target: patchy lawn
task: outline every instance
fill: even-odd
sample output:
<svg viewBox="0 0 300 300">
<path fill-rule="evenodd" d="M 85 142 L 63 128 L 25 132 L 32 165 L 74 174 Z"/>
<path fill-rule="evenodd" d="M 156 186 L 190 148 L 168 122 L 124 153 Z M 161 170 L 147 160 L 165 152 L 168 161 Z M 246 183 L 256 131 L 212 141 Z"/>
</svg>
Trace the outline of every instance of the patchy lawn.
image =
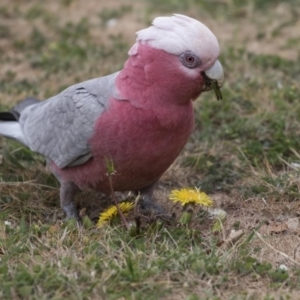
<svg viewBox="0 0 300 300">
<path fill-rule="evenodd" d="M 84 192 L 78 199 L 78 205 L 86 221 L 84 228 L 78 229 L 73 220 L 65 222 L 58 200 L 58 183 L 46 169 L 44 159 L 11 141 L 0 139 L 0 298 L 7 299 L 222 299 L 297 299 L 300 286 L 300 241 L 299 237 L 300 173 L 300 37 L 300 0 L 256 0 L 241 1 L 231 0 L 207 1 L 156 0 L 142 1 L 127 0 L 96 1 L 64 0 L 60 1 L 16 0 L 1 0 L 0 8 L 0 109 L 7 109 L 26 96 L 31 95 L 44 99 L 77 82 L 111 73 L 121 69 L 127 57 L 127 52 L 134 41 L 136 31 L 149 25 L 154 16 L 182 13 L 198 19 L 209 26 L 219 39 L 222 51 L 220 57 L 226 76 L 222 102 L 217 102 L 213 93 L 203 94 L 196 103 L 196 129 L 184 151 L 163 177 L 156 192 L 156 199 L 174 216 L 172 222 L 163 226 L 155 220 L 146 220 L 138 233 L 126 230 L 119 225 L 96 227 L 95 223 L 100 213 L 112 203 L 110 197 L 91 191 Z M 196 209 L 189 227 L 176 225 L 182 213 L 181 207 L 167 199 L 172 188 L 199 187 L 214 200 L 214 207 L 224 210 L 228 216 L 217 224 L 205 209 Z M 232 236 L 233 231 L 245 233 L 236 241 Z M 135 217 L 131 214 L 129 218 L 135 225 Z M 128 195 L 117 195 L 124 198 Z"/>
</svg>

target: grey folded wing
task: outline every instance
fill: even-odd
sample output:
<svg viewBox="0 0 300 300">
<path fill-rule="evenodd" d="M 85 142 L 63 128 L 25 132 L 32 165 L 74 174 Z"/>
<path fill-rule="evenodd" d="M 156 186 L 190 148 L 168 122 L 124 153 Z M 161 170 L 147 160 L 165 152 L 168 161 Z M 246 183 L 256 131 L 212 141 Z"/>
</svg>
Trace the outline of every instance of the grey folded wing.
<svg viewBox="0 0 300 300">
<path fill-rule="evenodd" d="M 70 87 L 59 94 L 45 101 L 29 106 L 22 112 L 19 120 L 27 143 L 31 150 L 38 152 L 53 161 L 60 168 L 82 164 L 91 158 L 91 154 L 88 143 L 93 134 L 95 122 L 108 107 L 109 99 L 115 94 L 115 79 L 118 73 L 113 74 L 105 77 L 93 79 Z"/>
</svg>

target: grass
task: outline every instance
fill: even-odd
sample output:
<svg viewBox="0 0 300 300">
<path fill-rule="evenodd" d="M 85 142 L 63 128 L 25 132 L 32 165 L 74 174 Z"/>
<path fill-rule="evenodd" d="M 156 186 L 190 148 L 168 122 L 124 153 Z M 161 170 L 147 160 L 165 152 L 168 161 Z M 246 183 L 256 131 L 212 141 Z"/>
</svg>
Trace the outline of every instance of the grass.
<svg viewBox="0 0 300 300">
<path fill-rule="evenodd" d="M 233 282 L 235 277 L 241 278 L 246 277 L 255 284 L 258 279 L 266 281 L 275 288 L 280 286 L 290 279 L 290 285 L 294 284 L 298 287 L 297 270 L 292 270 L 288 273 L 273 267 L 270 263 L 260 262 L 248 254 L 245 245 L 229 251 L 219 251 L 214 238 L 208 240 L 202 236 L 202 232 L 183 228 L 164 228 L 158 232 L 146 232 L 137 238 L 130 237 L 122 228 L 106 228 L 100 231 L 93 228 L 79 230 L 72 220 L 66 223 L 46 224 L 39 222 L 28 225 L 23 218 L 11 226 L 5 225 L 1 226 L 1 234 L 5 238 L 1 244 L 2 259 L 1 278 L 1 296 L 6 299 L 13 295 L 17 298 L 30 298 L 43 299 L 69 297 L 74 299 L 99 298 L 119 299 L 123 297 L 127 298 L 144 299 L 146 293 L 148 299 L 168 298 L 169 293 L 188 293 L 191 299 L 219 299 L 213 292 L 212 288 L 219 290 L 226 289 Z"/>
<path fill-rule="evenodd" d="M 223 102 L 216 102 L 213 93 L 204 93 L 195 104 L 196 114 L 196 128 L 188 144 L 180 156 L 163 177 L 156 193 L 156 199 L 178 220 L 181 215 L 181 206 L 172 204 L 167 198 L 173 188 L 198 186 L 211 196 L 216 207 L 226 211 L 227 217 L 214 233 L 214 221 L 205 210 L 196 209 L 190 226 L 177 226 L 175 221 L 161 227 L 154 219 L 143 223 L 139 234 L 132 230 L 128 232 L 118 225 L 96 228 L 95 223 L 101 211 L 112 203 L 109 197 L 90 191 L 78 197 L 77 204 L 86 221 L 84 228 L 78 229 L 73 220 L 66 222 L 58 203 L 58 184 L 54 177 L 46 171 L 44 159 L 15 143 L 4 139 L 0 139 L 0 298 L 25 299 L 279 299 L 297 299 L 299 287 L 299 228 L 286 227 L 287 221 L 298 217 L 300 193 L 300 118 L 299 89 L 300 59 L 298 33 L 300 0 L 278 1 L 249 0 L 189 1 L 125 1 L 114 0 L 106 4 L 93 1 L 86 3 L 76 0 L 56 2 L 31 0 L 17 4 L 7 0 L 0 4 L 0 109 L 5 110 L 29 94 L 44 99 L 79 81 L 112 73 L 122 68 L 128 51 L 134 40 L 134 32 L 149 25 L 153 17 L 175 12 L 189 15 L 204 22 L 211 28 L 219 39 L 222 51 L 220 59 L 225 69 L 226 79 L 223 89 Z M 244 234 L 235 244 L 226 244 L 232 230 L 243 230 Z M 273 231 L 274 225 L 283 226 L 281 230 Z"/>
</svg>

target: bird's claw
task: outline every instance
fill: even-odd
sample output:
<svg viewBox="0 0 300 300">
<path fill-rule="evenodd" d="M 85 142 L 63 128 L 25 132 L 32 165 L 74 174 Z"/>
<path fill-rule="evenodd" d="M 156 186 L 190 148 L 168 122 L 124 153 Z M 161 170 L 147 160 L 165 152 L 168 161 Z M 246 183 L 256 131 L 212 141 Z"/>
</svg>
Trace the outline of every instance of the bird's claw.
<svg viewBox="0 0 300 300">
<path fill-rule="evenodd" d="M 74 218 L 79 226 L 82 226 L 82 221 L 75 206 L 73 202 L 70 203 L 66 205 L 63 205 L 62 207 L 66 215 L 66 220 L 68 220 Z"/>
<path fill-rule="evenodd" d="M 138 204 L 140 213 L 144 215 L 150 216 L 152 217 L 159 218 L 164 220 L 168 220 L 170 219 L 170 215 L 158 204 L 151 200 L 146 197 L 141 197 Z"/>
</svg>

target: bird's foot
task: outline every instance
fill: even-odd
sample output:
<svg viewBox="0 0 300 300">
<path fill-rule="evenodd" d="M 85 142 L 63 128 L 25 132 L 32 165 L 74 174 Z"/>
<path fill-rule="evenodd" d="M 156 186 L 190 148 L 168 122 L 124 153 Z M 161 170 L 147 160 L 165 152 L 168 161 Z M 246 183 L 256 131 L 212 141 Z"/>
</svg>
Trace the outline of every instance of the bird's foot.
<svg viewBox="0 0 300 300">
<path fill-rule="evenodd" d="M 70 204 L 62 205 L 62 209 L 63 209 L 66 215 L 66 220 L 68 220 L 74 218 L 80 226 L 81 224 L 82 226 L 82 222 L 77 210 L 74 204 L 75 203 L 68 203 Z"/>
<path fill-rule="evenodd" d="M 156 218 L 162 219 L 165 220 L 169 220 L 171 216 L 167 213 L 165 209 L 151 199 L 150 199 L 146 196 L 143 197 L 142 196 L 138 203 L 139 211 L 141 214 Z"/>
</svg>

